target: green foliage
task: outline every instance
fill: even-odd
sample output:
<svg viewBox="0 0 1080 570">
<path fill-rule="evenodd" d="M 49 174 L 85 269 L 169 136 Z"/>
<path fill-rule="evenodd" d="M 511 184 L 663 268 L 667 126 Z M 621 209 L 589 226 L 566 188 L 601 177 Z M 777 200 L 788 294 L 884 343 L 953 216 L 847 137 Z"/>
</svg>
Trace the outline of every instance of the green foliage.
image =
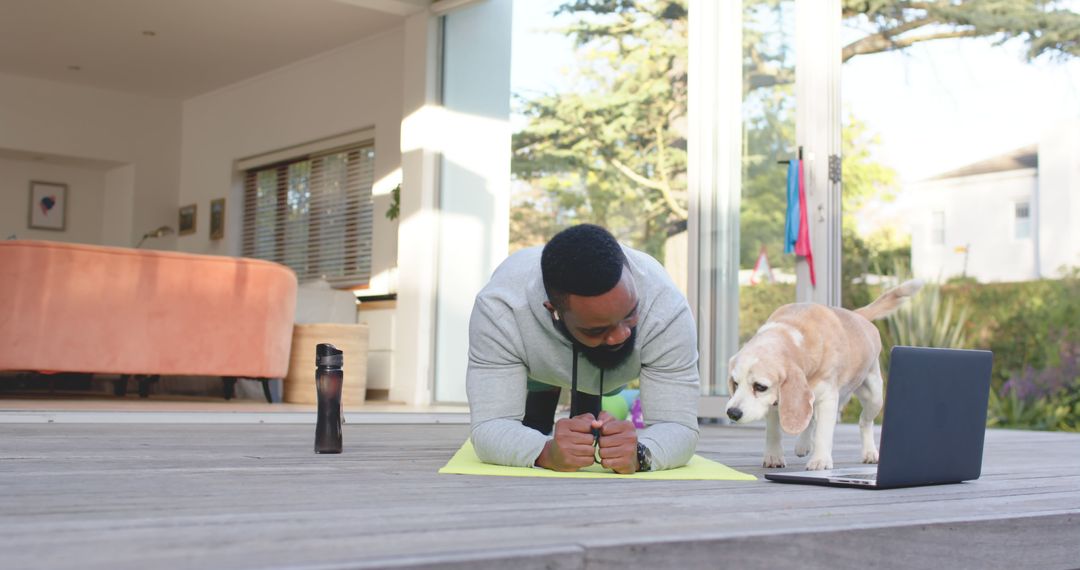
<svg viewBox="0 0 1080 570">
<path fill-rule="evenodd" d="M 1080 54 L 1080 16 L 1064 0 L 970 0 L 952 1 L 842 0 L 844 19 L 866 30 L 868 35 L 844 47 L 844 61 L 855 55 L 907 48 L 916 43 L 959 37 L 990 37 L 998 44 L 1017 39 L 1027 44 L 1026 57 L 1031 60 L 1043 55 L 1062 59 Z"/>
<path fill-rule="evenodd" d="M 887 374 L 889 367 L 889 351 L 895 345 L 943 348 L 968 348 L 965 330 L 969 309 L 965 307 L 957 309 L 952 298 L 944 298 L 941 285 L 934 283 L 927 283 L 920 291 L 894 313 L 885 319 L 885 330 L 882 336 L 882 371 Z"/>
<path fill-rule="evenodd" d="M 871 133 L 866 125 L 849 114 L 842 133 L 842 186 L 843 190 L 842 203 L 844 213 L 843 226 L 854 229 L 855 223 L 854 214 L 870 200 L 875 198 L 887 201 L 894 200 L 896 193 L 897 175 L 894 169 L 872 160 L 874 149 L 882 143 L 879 135 Z"/>
<path fill-rule="evenodd" d="M 892 201 L 897 192 L 897 175 L 894 169 L 871 160 L 873 149 L 881 143 L 879 136 L 870 133 L 867 127 L 850 114 L 842 134 L 842 267 L 842 306 L 852 309 L 864 306 L 873 300 L 869 289 L 865 283 L 865 275 L 882 272 L 877 268 L 910 267 L 910 237 L 899 237 L 894 228 L 883 228 L 869 238 L 861 237 L 856 230 L 856 213 L 870 200 Z"/>
<path fill-rule="evenodd" d="M 757 285 L 740 288 L 739 311 L 740 345 L 748 341 L 773 312 L 782 305 L 794 302 L 795 298 L 795 284 L 781 283 L 763 283 Z"/>
<path fill-rule="evenodd" d="M 895 229 L 886 227 L 865 238 L 857 234 L 853 228 L 847 227 L 842 230 L 842 281 L 841 301 L 843 308 L 854 309 L 867 305 L 881 292 L 880 287 L 872 287 L 866 283 L 866 275 L 881 275 L 884 267 L 905 268 L 910 266 L 911 254 L 911 246 L 910 235 L 900 237 Z"/>
<path fill-rule="evenodd" d="M 944 286 L 943 292 L 971 315 L 965 329 L 973 347 L 988 349 L 995 353 L 994 378 L 998 388 L 1013 375 L 1022 371 L 1025 366 L 1040 369 L 1056 364 L 1060 357 L 1060 342 L 1080 342 L 1080 277 L 1067 277 L 1062 279 L 1009 283 L 976 284 L 966 283 Z"/>
<path fill-rule="evenodd" d="M 758 89 L 747 97 L 747 106 L 754 107 L 756 112 L 743 118 L 745 122 L 742 167 L 742 192 L 740 204 L 740 266 L 745 269 L 752 268 L 763 245 L 774 268 L 792 271 L 794 267 L 794 256 L 784 255 L 783 233 L 785 225 L 787 168 L 776 161 L 792 158 L 791 144 L 795 140 L 794 99 L 791 85 Z"/>
<path fill-rule="evenodd" d="M 1080 378 L 1068 388 L 1054 394 L 1033 399 L 1025 399 L 1011 391 L 1003 394 L 996 390 L 991 390 L 989 399 L 987 425 L 991 427 L 1080 432 Z"/>
<path fill-rule="evenodd" d="M 1080 276 L 1067 273 L 1063 279 L 1010 283 L 981 284 L 966 280 L 941 286 L 929 285 L 912 299 L 911 306 L 898 312 L 883 328 L 883 370 L 887 370 L 888 351 L 894 344 L 913 344 L 921 346 L 954 346 L 991 350 L 994 354 L 994 362 L 988 425 L 1003 427 L 1076 431 L 1080 420 L 1080 375 L 1076 370 L 1080 341 Z M 1039 392 L 1027 395 L 1010 386 L 1036 373 L 1055 375 L 1062 386 L 1047 393 Z M 854 402 L 844 412 L 844 421 L 856 421 L 859 409 L 858 403 Z M 893 335 L 892 328 L 909 328 L 909 333 Z M 893 319 L 913 320 L 922 324 L 892 323 Z M 929 315 L 936 304 L 940 315 L 932 320 Z M 946 318 L 950 305 L 953 318 Z"/>
<path fill-rule="evenodd" d="M 995 427 L 1042 426 L 1046 415 L 1045 405 L 1034 405 L 1019 397 L 1014 392 L 1010 392 L 1003 395 L 996 390 L 991 390 L 989 395 L 987 427 Z"/>
<path fill-rule="evenodd" d="M 391 203 L 385 213 L 387 219 L 392 221 L 398 218 L 400 214 L 400 196 L 401 184 L 398 184 L 392 191 L 392 198 Z"/>
<path fill-rule="evenodd" d="M 665 238 L 686 219 L 686 68 L 687 38 L 685 1 L 629 0 L 623 1 L 579 1 L 566 3 L 559 11 L 582 16 L 564 32 L 572 36 L 578 46 L 577 89 L 569 93 L 551 94 L 517 102 L 521 111 L 529 120 L 529 127 L 513 136 L 513 171 L 516 178 L 529 182 L 534 191 L 516 199 L 513 209 L 532 208 L 551 221 L 546 223 L 525 212 L 512 219 L 511 234 L 515 245 L 570 224 L 588 221 L 606 226 L 620 239 L 661 258 Z"/>
</svg>

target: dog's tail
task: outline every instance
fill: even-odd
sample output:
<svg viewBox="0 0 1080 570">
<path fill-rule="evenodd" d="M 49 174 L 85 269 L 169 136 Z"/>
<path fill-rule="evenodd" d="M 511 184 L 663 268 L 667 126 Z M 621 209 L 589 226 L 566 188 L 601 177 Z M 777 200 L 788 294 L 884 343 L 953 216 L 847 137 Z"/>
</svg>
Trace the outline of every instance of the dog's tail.
<svg viewBox="0 0 1080 570">
<path fill-rule="evenodd" d="M 855 310 L 857 314 L 871 321 L 885 317 L 897 310 L 904 301 L 919 291 L 925 283 L 918 279 L 913 279 L 885 292 L 868 306 Z"/>
</svg>

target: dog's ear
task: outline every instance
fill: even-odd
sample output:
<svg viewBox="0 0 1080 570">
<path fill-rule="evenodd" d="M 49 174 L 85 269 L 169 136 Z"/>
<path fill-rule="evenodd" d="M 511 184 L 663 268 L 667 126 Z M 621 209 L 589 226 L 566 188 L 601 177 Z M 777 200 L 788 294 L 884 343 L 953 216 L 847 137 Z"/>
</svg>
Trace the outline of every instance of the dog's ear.
<svg viewBox="0 0 1080 570">
<path fill-rule="evenodd" d="M 738 356 L 738 352 L 736 354 L 729 358 L 728 365 L 728 379 L 727 379 L 729 391 L 729 395 L 734 395 L 736 387 L 732 374 L 734 370 L 736 360 Z"/>
<path fill-rule="evenodd" d="M 806 429 L 812 417 L 814 396 L 810 389 L 805 375 L 801 369 L 795 366 L 788 366 L 785 377 L 779 386 L 779 414 L 781 427 L 787 434 L 798 434 Z"/>
</svg>

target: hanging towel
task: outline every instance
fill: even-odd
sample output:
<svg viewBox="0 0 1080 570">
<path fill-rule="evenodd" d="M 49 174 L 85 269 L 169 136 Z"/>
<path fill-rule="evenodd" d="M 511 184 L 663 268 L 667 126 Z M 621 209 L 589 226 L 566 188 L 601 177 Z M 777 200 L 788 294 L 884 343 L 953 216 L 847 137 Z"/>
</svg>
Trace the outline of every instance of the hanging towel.
<svg viewBox="0 0 1080 570">
<path fill-rule="evenodd" d="M 797 177 L 799 213 L 799 225 L 797 233 L 797 239 L 794 247 L 794 251 L 797 256 L 802 256 L 806 258 L 809 268 L 811 284 L 816 287 L 816 280 L 811 243 L 810 245 L 808 218 L 806 205 L 805 182 L 802 162 L 798 160 L 798 173 Z"/>
<path fill-rule="evenodd" d="M 784 254 L 793 253 L 798 238 L 800 226 L 799 211 L 799 160 L 791 160 L 788 167 L 787 184 L 787 208 L 785 222 Z"/>
</svg>

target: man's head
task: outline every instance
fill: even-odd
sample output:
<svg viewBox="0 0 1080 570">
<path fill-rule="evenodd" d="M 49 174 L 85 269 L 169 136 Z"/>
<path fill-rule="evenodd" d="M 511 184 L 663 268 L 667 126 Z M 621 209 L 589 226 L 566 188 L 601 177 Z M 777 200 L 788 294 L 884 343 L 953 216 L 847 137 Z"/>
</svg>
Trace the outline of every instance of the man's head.
<svg viewBox="0 0 1080 570">
<path fill-rule="evenodd" d="M 611 234 L 599 226 L 584 224 L 566 229 L 552 238 L 542 251 L 541 264 L 545 288 L 549 299 L 545 306 L 551 314 L 557 328 L 571 339 L 594 365 L 607 369 L 615 368 L 633 353 L 638 315 L 638 299 L 635 285 L 629 271 L 625 270 L 627 261 L 622 249 Z"/>
</svg>

